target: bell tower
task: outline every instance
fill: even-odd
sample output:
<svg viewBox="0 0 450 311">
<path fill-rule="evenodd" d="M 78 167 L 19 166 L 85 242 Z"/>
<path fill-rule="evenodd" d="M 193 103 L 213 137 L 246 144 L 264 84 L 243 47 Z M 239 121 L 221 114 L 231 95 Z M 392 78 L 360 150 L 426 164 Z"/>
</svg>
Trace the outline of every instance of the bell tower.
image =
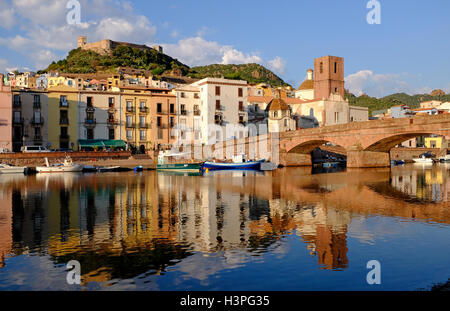
<svg viewBox="0 0 450 311">
<path fill-rule="evenodd" d="M 344 100 L 344 60 L 342 57 L 328 56 L 317 58 L 314 61 L 314 95 L 315 99 L 327 99 L 333 94 L 339 94 Z"/>
</svg>

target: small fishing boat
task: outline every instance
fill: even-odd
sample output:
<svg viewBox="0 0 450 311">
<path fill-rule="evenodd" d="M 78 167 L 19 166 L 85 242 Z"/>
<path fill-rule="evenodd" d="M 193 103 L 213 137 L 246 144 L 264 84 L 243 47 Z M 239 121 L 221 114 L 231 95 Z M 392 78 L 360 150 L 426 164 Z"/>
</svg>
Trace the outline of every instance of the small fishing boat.
<svg viewBox="0 0 450 311">
<path fill-rule="evenodd" d="M 338 162 L 326 162 L 322 164 L 323 168 L 329 168 L 338 167 L 340 163 Z"/>
<path fill-rule="evenodd" d="M 440 157 L 439 158 L 439 162 L 444 163 L 449 163 L 450 161 L 450 154 L 447 154 L 447 155 Z"/>
<path fill-rule="evenodd" d="M 184 157 L 188 155 L 185 153 L 173 154 L 169 151 L 163 152 L 165 151 L 160 151 L 158 158 L 157 171 L 167 171 L 190 172 L 199 172 L 202 168 L 204 162 L 199 162 L 195 163 L 195 162 L 190 163 L 186 162 L 178 162 L 177 158 Z"/>
<path fill-rule="evenodd" d="M 82 172 L 83 168 L 83 166 L 73 163 L 72 159 L 67 155 L 63 163 L 49 165 L 48 158 L 45 158 L 45 162 L 46 166 L 44 166 L 36 167 L 36 171 L 39 173 L 43 173 L 64 172 Z"/>
<path fill-rule="evenodd" d="M 259 170 L 261 166 L 262 165 L 260 164 L 264 162 L 264 158 L 263 160 L 256 161 L 252 161 L 237 163 L 233 162 L 229 163 L 223 162 L 225 163 L 219 162 L 210 162 L 208 161 L 204 163 L 203 168 L 203 169 L 214 170 Z"/>
<path fill-rule="evenodd" d="M 143 171 L 143 166 L 138 166 L 133 169 L 135 172 L 139 172 Z"/>
<path fill-rule="evenodd" d="M 26 168 L 27 167 L 19 167 L 13 166 L 6 164 L 0 164 L 0 174 L 22 174 L 25 172 Z"/>
<path fill-rule="evenodd" d="M 83 168 L 83 172 L 86 173 L 93 173 L 98 171 L 98 168 L 92 165 L 84 165 Z"/>
<path fill-rule="evenodd" d="M 101 172 L 118 172 L 122 169 L 121 168 L 120 166 L 111 166 L 107 167 L 98 167 L 98 171 Z"/>
<path fill-rule="evenodd" d="M 431 164 L 435 161 L 433 161 L 434 155 L 430 153 L 427 152 L 420 155 L 419 158 L 414 158 L 413 161 L 418 164 Z"/>
<path fill-rule="evenodd" d="M 404 165 L 406 162 L 402 160 L 391 160 L 391 165 L 397 166 L 400 165 Z"/>
</svg>

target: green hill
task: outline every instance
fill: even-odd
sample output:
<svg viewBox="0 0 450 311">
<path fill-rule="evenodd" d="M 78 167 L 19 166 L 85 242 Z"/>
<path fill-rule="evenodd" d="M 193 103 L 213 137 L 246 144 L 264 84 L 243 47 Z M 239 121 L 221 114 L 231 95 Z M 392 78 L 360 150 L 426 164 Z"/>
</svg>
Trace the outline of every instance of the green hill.
<svg viewBox="0 0 450 311">
<path fill-rule="evenodd" d="M 177 60 L 167 55 L 152 49 L 144 50 L 127 46 L 118 46 L 112 53 L 112 55 L 101 55 L 92 51 L 77 49 L 72 50 L 65 59 L 50 64 L 48 68 L 42 71 L 59 71 L 63 73 L 84 73 L 107 72 L 114 72 L 117 67 L 132 67 L 138 69 L 150 70 L 153 75 L 159 75 L 163 73 L 169 73 L 173 72 L 179 75 L 184 75 L 189 71 L 189 67 L 183 64 Z"/>
<path fill-rule="evenodd" d="M 409 95 L 405 93 L 398 93 L 394 94 L 381 98 L 377 98 L 366 95 L 362 95 L 358 97 L 346 91 L 345 98 L 348 99 L 351 105 L 359 106 L 368 107 L 370 113 L 377 110 L 387 109 L 393 106 L 401 104 L 407 104 L 411 109 L 418 108 L 421 102 L 433 100 L 446 101 L 450 101 L 450 94 L 437 96 L 433 96 L 428 94 L 423 94 Z"/>
<path fill-rule="evenodd" d="M 240 79 L 248 81 L 250 83 L 267 83 L 275 87 L 287 84 L 270 70 L 258 64 L 230 65 L 214 65 L 195 67 L 191 68 L 175 59 L 165 54 L 152 49 L 144 50 L 127 46 L 118 46 L 112 53 L 112 55 L 101 55 L 95 52 L 78 49 L 71 50 L 65 59 L 51 64 L 45 69 L 38 72 L 58 71 L 62 73 L 85 73 L 108 72 L 115 72 L 117 67 L 130 67 L 138 69 L 143 69 L 151 71 L 153 75 L 158 76 L 164 75 L 188 77 L 196 79 L 201 79 L 207 77 L 219 77 L 223 76 L 229 79 Z"/>
<path fill-rule="evenodd" d="M 251 84 L 267 83 L 274 87 L 288 85 L 282 79 L 266 68 L 258 64 L 252 63 L 251 64 L 229 65 L 216 64 L 205 66 L 192 67 L 188 75 L 191 76 L 189 77 L 200 79 L 208 77 L 222 77 L 229 79 L 244 80 Z"/>
</svg>

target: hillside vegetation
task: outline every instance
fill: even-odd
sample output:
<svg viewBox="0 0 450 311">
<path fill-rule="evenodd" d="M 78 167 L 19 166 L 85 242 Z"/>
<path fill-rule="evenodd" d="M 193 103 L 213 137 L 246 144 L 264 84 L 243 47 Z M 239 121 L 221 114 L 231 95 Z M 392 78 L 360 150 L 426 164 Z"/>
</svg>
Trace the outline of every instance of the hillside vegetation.
<svg viewBox="0 0 450 311">
<path fill-rule="evenodd" d="M 154 76 L 168 75 L 194 78 L 199 79 L 207 77 L 224 77 L 230 79 L 240 79 L 248 81 L 250 83 L 267 83 L 275 87 L 278 86 L 287 85 L 282 79 L 266 68 L 257 64 L 231 65 L 219 65 L 217 64 L 190 68 L 176 59 L 154 50 L 143 50 L 126 46 L 118 46 L 112 53 L 112 55 L 101 55 L 95 52 L 83 50 L 79 48 L 71 51 L 65 59 L 53 63 L 39 73 L 51 71 L 58 71 L 62 73 L 85 73 L 108 72 L 115 72 L 117 67 L 130 67 L 138 69 L 143 69 L 151 71 Z"/>
<path fill-rule="evenodd" d="M 282 80 L 282 79 L 266 68 L 258 64 L 252 63 L 251 64 L 229 65 L 216 64 L 205 66 L 192 67 L 188 75 L 194 78 L 200 79 L 208 77 L 222 77 L 229 79 L 244 80 L 251 84 L 266 83 L 274 87 L 289 85 Z"/>
<path fill-rule="evenodd" d="M 387 109 L 393 106 L 403 104 L 409 105 L 408 106 L 413 109 L 419 107 L 421 102 L 433 100 L 446 101 L 450 101 L 450 94 L 442 95 L 437 95 L 433 96 L 429 94 L 423 94 L 409 95 L 405 93 L 398 93 L 394 94 L 381 98 L 377 98 L 366 95 L 362 95 L 358 97 L 346 91 L 345 98 L 348 99 L 350 104 L 355 106 L 359 106 L 368 107 L 370 113 L 378 110 Z"/>
<path fill-rule="evenodd" d="M 101 55 L 92 51 L 87 51 L 79 48 L 71 51 L 65 59 L 50 64 L 48 68 L 42 71 L 59 71 L 63 73 L 84 73 L 107 72 L 114 72 L 116 68 L 122 66 L 140 69 L 150 70 L 155 75 L 159 75 L 163 73 L 174 72 L 179 75 L 184 75 L 188 72 L 189 67 L 174 59 L 166 54 L 160 53 L 155 50 L 143 50 L 126 46 L 118 46 L 112 53 L 112 55 Z"/>
</svg>

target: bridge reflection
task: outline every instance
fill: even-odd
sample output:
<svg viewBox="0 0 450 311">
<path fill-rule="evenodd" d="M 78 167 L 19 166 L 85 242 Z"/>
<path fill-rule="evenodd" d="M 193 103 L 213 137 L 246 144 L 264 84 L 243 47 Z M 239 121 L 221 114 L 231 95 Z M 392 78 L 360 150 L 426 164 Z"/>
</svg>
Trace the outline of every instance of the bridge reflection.
<svg viewBox="0 0 450 311">
<path fill-rule="evenodd" d="M 399 168 L 349 171 L 340 173 L 311 175 L 311 168 L 290 168 L 263 174 L 232 172 L 221 174 L 208 174 L 203 177 L 167 175 L 150 172 L 141 174 L 113 173 L 98 175 L 42 175 L 20 178 L 0 176 L 0 259 L 0 268 L 4 263 L 5 254 L 19 255 L 31 253 L 48 254 L 56 264 L 64 264 L 73 258 L 82 262 L 83 282 L 105 282 L 116 279 L 132 278 L 142 274 L 155 275 L 162 273 L 170 266 L 176 265 L 196 253 L 221 254 L 229 261 L 248 261 L 249 256 L 260 256 L 287 237 L 298 236 L 321 269 L 342 270 L 349 266 L 347 236 L 353 217 L 376 215 L 450 224 L 450 212 L 448 208 L 449 181 L 447 167 L 433 167 L 429 169 L 413 168 Z M 242 257 L 231 259 L 237 251 Z"/>
</svg>

